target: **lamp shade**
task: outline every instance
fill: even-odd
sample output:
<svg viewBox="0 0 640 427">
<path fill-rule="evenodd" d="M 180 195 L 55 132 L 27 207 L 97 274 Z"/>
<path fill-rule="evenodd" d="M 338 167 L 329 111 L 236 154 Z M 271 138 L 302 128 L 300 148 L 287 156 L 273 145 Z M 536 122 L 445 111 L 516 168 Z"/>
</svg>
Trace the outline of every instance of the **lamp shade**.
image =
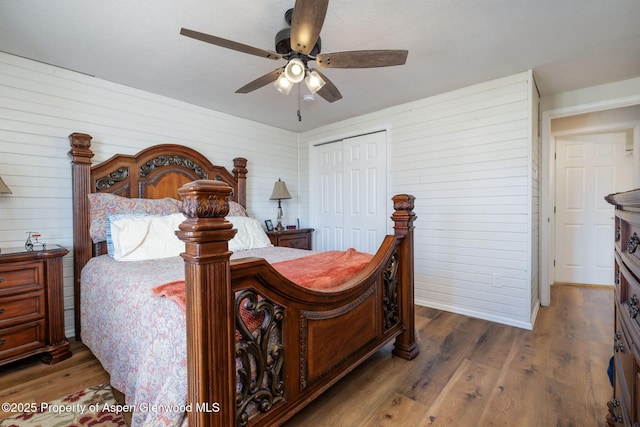
<svg viewBox="0 0 640 427">
<path fill-rule="evenodd" d="M 305 82 L 310 92 L 314 94 L 323 87 L 326 83 L 317 71 L 311 70 L 305 78 Z"/>
<path fill-rule="evenodd" d="M 280 179 L 279 180 L 275 182 L 272 194 L 271 195 L 270 200 L 292 199 L 291 198 L 291 196 L 286 186 L 285 182 Z"/>
<path fill-rule="evenodd" d="M 9 188 L 4 182 L 0 176 L 0 194 L 12 194 L 12 192 Z M 286 191 L 286 186 L 285 189 Z"/>
</svg>

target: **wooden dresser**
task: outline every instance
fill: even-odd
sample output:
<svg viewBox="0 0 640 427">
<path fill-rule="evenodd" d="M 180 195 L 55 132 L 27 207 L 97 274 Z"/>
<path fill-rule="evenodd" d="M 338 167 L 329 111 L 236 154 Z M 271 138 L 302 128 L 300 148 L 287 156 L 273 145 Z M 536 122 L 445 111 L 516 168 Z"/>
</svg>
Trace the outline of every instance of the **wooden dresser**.
<svg viewBox="0 0 640 427">
<path fill-rule="evenodd" d="M 68 253 L 67 249 L 59 247 L 50 250 L 25 252 L 24 249 L 3 249 L 0 253 L 0 366 L 22 358 L 43 353 L 43 360 L 47 363 L 53 364 L 70 357 L 69 344 L 64 332 L 62 257 Z"/>
<path fill-rule="evenodd" d="M 287 230 L 277 231 L 271 231 L 267 232 L 271 242 L 275 246 L 286 247 L 310 250 L 312 249 L 312 233 L 315 229 L 309 228 L 304 229 Z"/>
<path fill-rule="evenodd" d="M 636 426 L 640 421 L 640 189 L 631 191 L 609 195 L 605 199 L 616 207 L 615 224 L 615 306 L 614 357 L 614 397 L 608 404 L 607 426 Z"/>
</svg>

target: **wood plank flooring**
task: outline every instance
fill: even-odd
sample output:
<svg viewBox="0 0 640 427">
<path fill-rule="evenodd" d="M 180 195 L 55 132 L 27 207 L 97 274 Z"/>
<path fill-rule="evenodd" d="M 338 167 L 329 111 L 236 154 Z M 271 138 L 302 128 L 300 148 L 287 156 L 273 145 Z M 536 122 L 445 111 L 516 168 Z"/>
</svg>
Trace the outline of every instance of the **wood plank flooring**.
<svg viewBox="0 0 640 427">
<path fill-rule="evenodd" d="M 554 285 L 552 289 L 551 307 L 541 307 L 533 332 L 424 307 L 416 307 L 416 325 L 421 338 L 420 353 L 414 361 L 407 361 L 391 356 L 391 345 L 387 346 L 329 390 L 314 403 L 286 423 L 285 427 L 320 426 L 334 427 L 381 426 L 517 426 L 521 427 L 560 426 L 588 427 L 603 426 L 607 412 L 606 403 L 613 395 L 606 371 L 612 352 L 613 320 L 613 288 Z M 108 382 L 108 376 L 85 346 L 75 342 L 73 357 L 54 366 L 43 365 L 35 359 L 0 367 L 0 402 L 45 402 L 91 385 Z"/>
</svg>

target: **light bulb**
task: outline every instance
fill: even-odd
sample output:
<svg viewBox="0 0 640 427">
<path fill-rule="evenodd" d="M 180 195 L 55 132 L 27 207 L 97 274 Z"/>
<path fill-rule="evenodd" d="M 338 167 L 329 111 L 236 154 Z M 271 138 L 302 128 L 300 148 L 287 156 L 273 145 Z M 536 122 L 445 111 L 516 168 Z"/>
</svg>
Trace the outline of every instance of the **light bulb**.
<svg viewBox="0 0 640 427">
<path fill-rule="evenodd" d="M 305 78 L 305 82 L 310 92 L 314 94 L 323 87 L 326 83 L 322 78 L 319 73 L 312 69 Z"/>
<path fill-rule="evenodd" d="M 274 83 L 274 87 L 280 92 L 286 95 L 288 95 L 291 90 L 293 86 L 293 83 L 286 78 L 284 74 L 280 74 L 278 78 Z"/>
<path fill-rule="evenodd" d="M 301 59 L 297 58 L 293 58 L 286 66 L 285 69 L 284 74 L 288 80 L 292 83 L 299 83 L 304 79 L 305 75 L 305 66 Z"/>
</svg>

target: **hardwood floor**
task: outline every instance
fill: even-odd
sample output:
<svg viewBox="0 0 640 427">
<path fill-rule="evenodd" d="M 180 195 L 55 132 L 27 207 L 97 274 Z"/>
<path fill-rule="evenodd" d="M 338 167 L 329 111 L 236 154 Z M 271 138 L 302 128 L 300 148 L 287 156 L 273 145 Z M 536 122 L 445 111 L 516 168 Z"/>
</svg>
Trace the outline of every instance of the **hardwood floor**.
<svg viewBox="0 0 640 427">
<path fill-rule="evenodd" d="M 612 352 L 613 320 L 613 288 L 563 285 L 552 287 L 552 305 L 541 307 L 533 332 L 428 308 L 416 307 L 416 324 L 421 338 L 420 353 L 414 361 L 407 361 L 391 356 L 391 345 L 387 346 L 329 390 L 318 400 L 286 423 L 286 427 L 309 426 L 345 427 L 368 426 L 531 426 L 571 426 L 580 427 L 603 426 L 612 389 L 606 371 Z M 48 366 L 33 360 L 0 367 L 0 402 L 44 402 L 91 385 L 108 382 L 108 376 L 86 348 L 76 342 L 73 357 L 55 366 Z"/>
</svg>

